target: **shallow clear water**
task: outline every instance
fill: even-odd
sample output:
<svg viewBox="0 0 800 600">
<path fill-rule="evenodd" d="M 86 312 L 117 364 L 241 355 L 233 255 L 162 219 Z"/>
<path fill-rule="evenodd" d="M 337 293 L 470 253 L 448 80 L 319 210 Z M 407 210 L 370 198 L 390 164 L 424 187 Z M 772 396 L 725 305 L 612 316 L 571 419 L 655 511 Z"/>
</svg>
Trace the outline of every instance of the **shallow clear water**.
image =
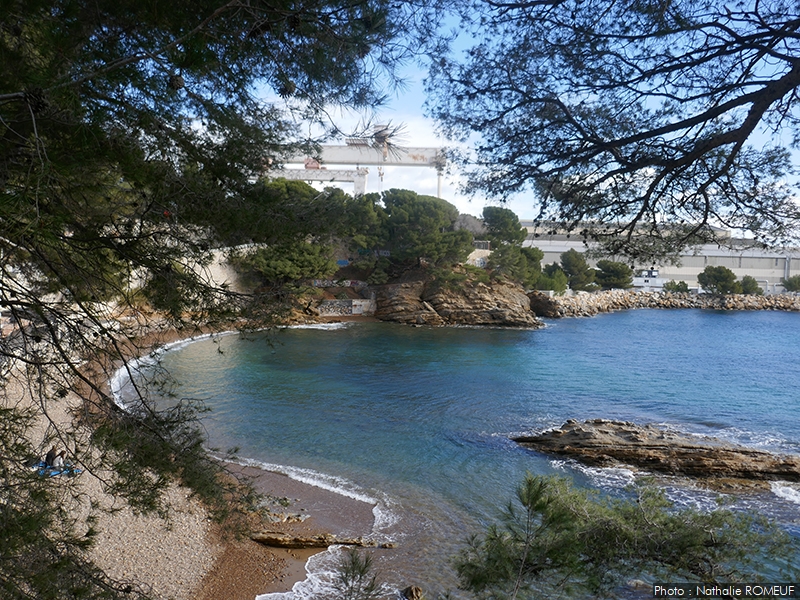
<svg viewBox="0 0 800 600">
<path fill-rule="evenodd" d="M 513 435 L 559 425 L 566 419 L 608 418 L 667 424 L 685 431 L 713 435 L 779 452 L 800 453 L 800 313 L 647 310 L 622 312 L 593 318 L 550 321 L 546 329 L 538 331 L 416 328 L 380 323 L 361 323 L 326 329 L 291 329 L 247 340 L 231 336 L 197 342 L 164 355 L 163 362 L 179 383 L 178 395 L 205 399 L 213 410 L 205 420 L 214 447 L 239 447 L 241 456 L 345 478 L 336 485 L 379 500 L 381 518 L 376 533 L 397 540 L 401 549 L 378 557 L 383 576 L 398 586 L 418 583 L 433 593 L 456 584 L 443 558 L 454 554 L 467 532 L 492 519 L 525 474 L 558 472 L 573 475 L 580 484 L 614 489 L 630 480 L 624 471 L 581 469 L 525 450 L 508 440 Z M 774 495 L 747 500 L 789 522 L 800 520 L 799 492 L 781 486 Z M 677 489 L 671 491 L 675 500 L 700 503 L 709 499 Z"/>
</svg>

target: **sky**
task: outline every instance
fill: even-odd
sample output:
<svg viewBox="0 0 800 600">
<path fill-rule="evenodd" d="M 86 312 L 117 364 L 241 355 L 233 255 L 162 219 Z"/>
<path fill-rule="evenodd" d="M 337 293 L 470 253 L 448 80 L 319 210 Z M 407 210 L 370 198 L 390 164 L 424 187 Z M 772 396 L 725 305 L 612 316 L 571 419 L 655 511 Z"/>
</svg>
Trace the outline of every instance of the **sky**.
<svg viewBox="0 0 800 600">
<path fill-rule="evenodd" d="M 378 124 L 402 125 L 404 130 L 403 146 L 416 147 L 439 148 L 456 145 L 451 141 L 437 136 L 435 121 L 425 116 L 424 68 L 411 66 L 405 69 L 406 86 L 392 97 L 387 105 L 380 110 L 371 122 Z M 420 194 L 437 196 L 437 174 L 434 168 L 424 167 L 381 166 L 382 177 L 379 171 L 380 165 L 365 165 L 369 170 L 366 189 L 367 193 L 378 192 L 395 188 L 412 190 Z M 460 192 L 457 168 L 453 167 L 454 174 L 443 174 L 441 197 L 456 206 L 460 212 L 479 217 L 486 205 L 499 205 L 498 201 L 488 201 L 482 197 L 471 198 Z M 523 221 L 536 219 L 538 210 L 533 193 L 528 191 L 521 194 L 502 205 L 513 211 Z M 364 119 L 363 115 L 342 116 L 342 128 L 346 130 L 348 121 L 354 130 Z M 769 144 L 775 133 L 765 133 L 760 136 L 756 135 L 751 142 Z M 472 41 L 466 33 L 454 46 L 458 51 L 467 48 Z M 348 193 L 353 193 L 353 183 L 344 182 L 336 184 Z M 793 150 L 793 165 L 800 165 L 800 150 Z M 311 184 L 321 189 L 325 184 Z M 352 165 L 338 168 L 353 169 Z M 796 185 L 794 176 L 789 182 Z M 331 169 L 337 165 L 328 165 Z"/>
<path fill-rule="evenodd" d="M 408 70 L 406 77 L 407 85 L 391 99 L 389 103 L 379 111 L 373 122 L 377 124 L 389 124 L 396 126 L 403 125 L 403 138 L 401 146 L 410 147 L 441 148 L 455 144 L 436 135 L 435 122 L 424 115 L 425 94 L 423 88 L 424 70 Z M 382 166 L 383 178 L 379 174 L 379 164 L 365 165 L 369 170 L 366 193 L 379 192 L 393 188 L 413 190 L 419 194 L 436 196 L 438 180 L 436 169 L 424 167 Z M 470 198 L 459 191 L 459 179 L 457 173 L 449 174 L 444 173 L 442 179 L 442 198 L 455 205 L 463 213 L 479 217 L 486 205 L 499 205 L 497 201 L 487 201 L 483 198 Z M 513 199 L 503 205 L 515 212 L 521 220 L 533 220 L 536 213 L 532 197 Z M 364 116 L 352 115 L 341 115 L 342 128 L 347 129 L 348 122 L 354 129 Z M 334 185 L 349 193 L 353 193 L 353 183 L 342 182 L 333 184 L 325 182 L 324 186 Z M 323 184 L 312 183 L 313 187 L 322 188 Z M 352 165 L 339 168 L 353 169 Z M 343 139 L 338 143 L 345 144 Z"/>
</svg>

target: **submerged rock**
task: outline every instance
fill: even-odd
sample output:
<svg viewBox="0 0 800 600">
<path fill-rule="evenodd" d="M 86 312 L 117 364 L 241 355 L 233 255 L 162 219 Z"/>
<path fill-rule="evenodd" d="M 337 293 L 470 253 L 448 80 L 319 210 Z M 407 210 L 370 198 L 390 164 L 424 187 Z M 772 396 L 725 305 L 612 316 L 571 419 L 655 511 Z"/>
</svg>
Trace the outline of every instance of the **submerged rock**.
<svg viewBox="0 0 800 600">
<path fill-rule="evenodd" d="M 800 481 L 800 455 L 777 455 L 764 451 L 731 444 L 716 438 L 695 436 L 666 430 L 652 425 L 638 425 L 634 423 L 597 419 L 583 422 L 569 420 L 560 428 L 532 436 L 515 437 L 514 441 L 533 450 L 570 457 L 590 466 L 608 467 L 613 466 L 629 466 L 657 473 L 715 480 L 746 481 Z"/>
</svg>

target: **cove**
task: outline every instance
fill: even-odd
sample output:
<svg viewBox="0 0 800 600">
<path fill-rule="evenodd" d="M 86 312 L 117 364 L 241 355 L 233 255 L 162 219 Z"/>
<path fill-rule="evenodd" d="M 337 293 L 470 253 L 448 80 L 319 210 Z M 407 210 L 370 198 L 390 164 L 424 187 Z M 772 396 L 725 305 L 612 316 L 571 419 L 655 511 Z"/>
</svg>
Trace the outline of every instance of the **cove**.
<svg viewBox="0 0 800 600">
<path fill-rule="evenodd" d="M 397 552 L 378 561 L 384 576 L 399 585 L 418 582 L 430 595 L 456 585 L 446 563 L 467 534 L 493 519 L 526 472 L 568 474 L 581 484 L 617 491 L 631 480 L 625 470 L 587 469 L 518 447 L 510 437 L 559 425 L 567 419 L 607 418 L 668 425 L 693 434 L 711 435 L 776 452 L 800 454 L 800 397 L 800 315 L 795 313 L 686 310 L 639 310 L 602 315 L 589 319 L 553 320 L 542 330 L 416 328 L 382 323 L 356 323 L 324 328 L 292 328 L 246 340 L 235 336 L 195 342 L 163 356 L 163 364 L 178 383 L 177 395 L 203 399 L 212 410 L 204 419 L 213 447 L 239 447 L 241 457 L 302 470 L 350 493 L 376 499 L 382 510 L 377 532 L 414 551 Z M 800 518 L 800 491 L 788 486 L 774 486 L 773 491 L 746 500 L 787 523 Z M 677 502 L 713 503 L 713 494 L 689 493 L 678 486 L 668 491 Z"/>
</svg>

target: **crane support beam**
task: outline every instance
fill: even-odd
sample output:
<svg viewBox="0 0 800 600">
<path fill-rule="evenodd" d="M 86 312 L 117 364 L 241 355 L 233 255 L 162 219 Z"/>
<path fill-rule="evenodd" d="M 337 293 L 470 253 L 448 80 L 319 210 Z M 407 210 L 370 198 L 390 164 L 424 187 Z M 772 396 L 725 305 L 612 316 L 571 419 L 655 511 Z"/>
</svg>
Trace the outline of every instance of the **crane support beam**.
<svg viewBox="0 0 800 600">
<path fill-rule="evenodd" d="M 319 156 L 309 157 L 305 155 L 295 155 L 286 160 L 286 164 L 303 163 L 309 158 L 318 159 L 321 164 L 342 165 L 370 165 L 375 164 L 413 166 L 427 166 L 442 170 L 445 165 L 445 160 L 440 148 L 407 147 L 398 147 L 394 148 L 378 147 L 368 144 L 349 144 L 347 145 L 328 145 L 322 146 Z"/>
<path fill-rule="evenodd" d="M 277 179 L 281 178 L 298 181 L 319 181 L 324 182 L 345 181 L 354 183 L 354 196 L 363 195 L 366 190 L 367 177 L 369 170 L 365 167 L 352 170 L 328 169 L 289 169 L 271 170 L 267 172 L 268 177 Z"/>
</svg>

